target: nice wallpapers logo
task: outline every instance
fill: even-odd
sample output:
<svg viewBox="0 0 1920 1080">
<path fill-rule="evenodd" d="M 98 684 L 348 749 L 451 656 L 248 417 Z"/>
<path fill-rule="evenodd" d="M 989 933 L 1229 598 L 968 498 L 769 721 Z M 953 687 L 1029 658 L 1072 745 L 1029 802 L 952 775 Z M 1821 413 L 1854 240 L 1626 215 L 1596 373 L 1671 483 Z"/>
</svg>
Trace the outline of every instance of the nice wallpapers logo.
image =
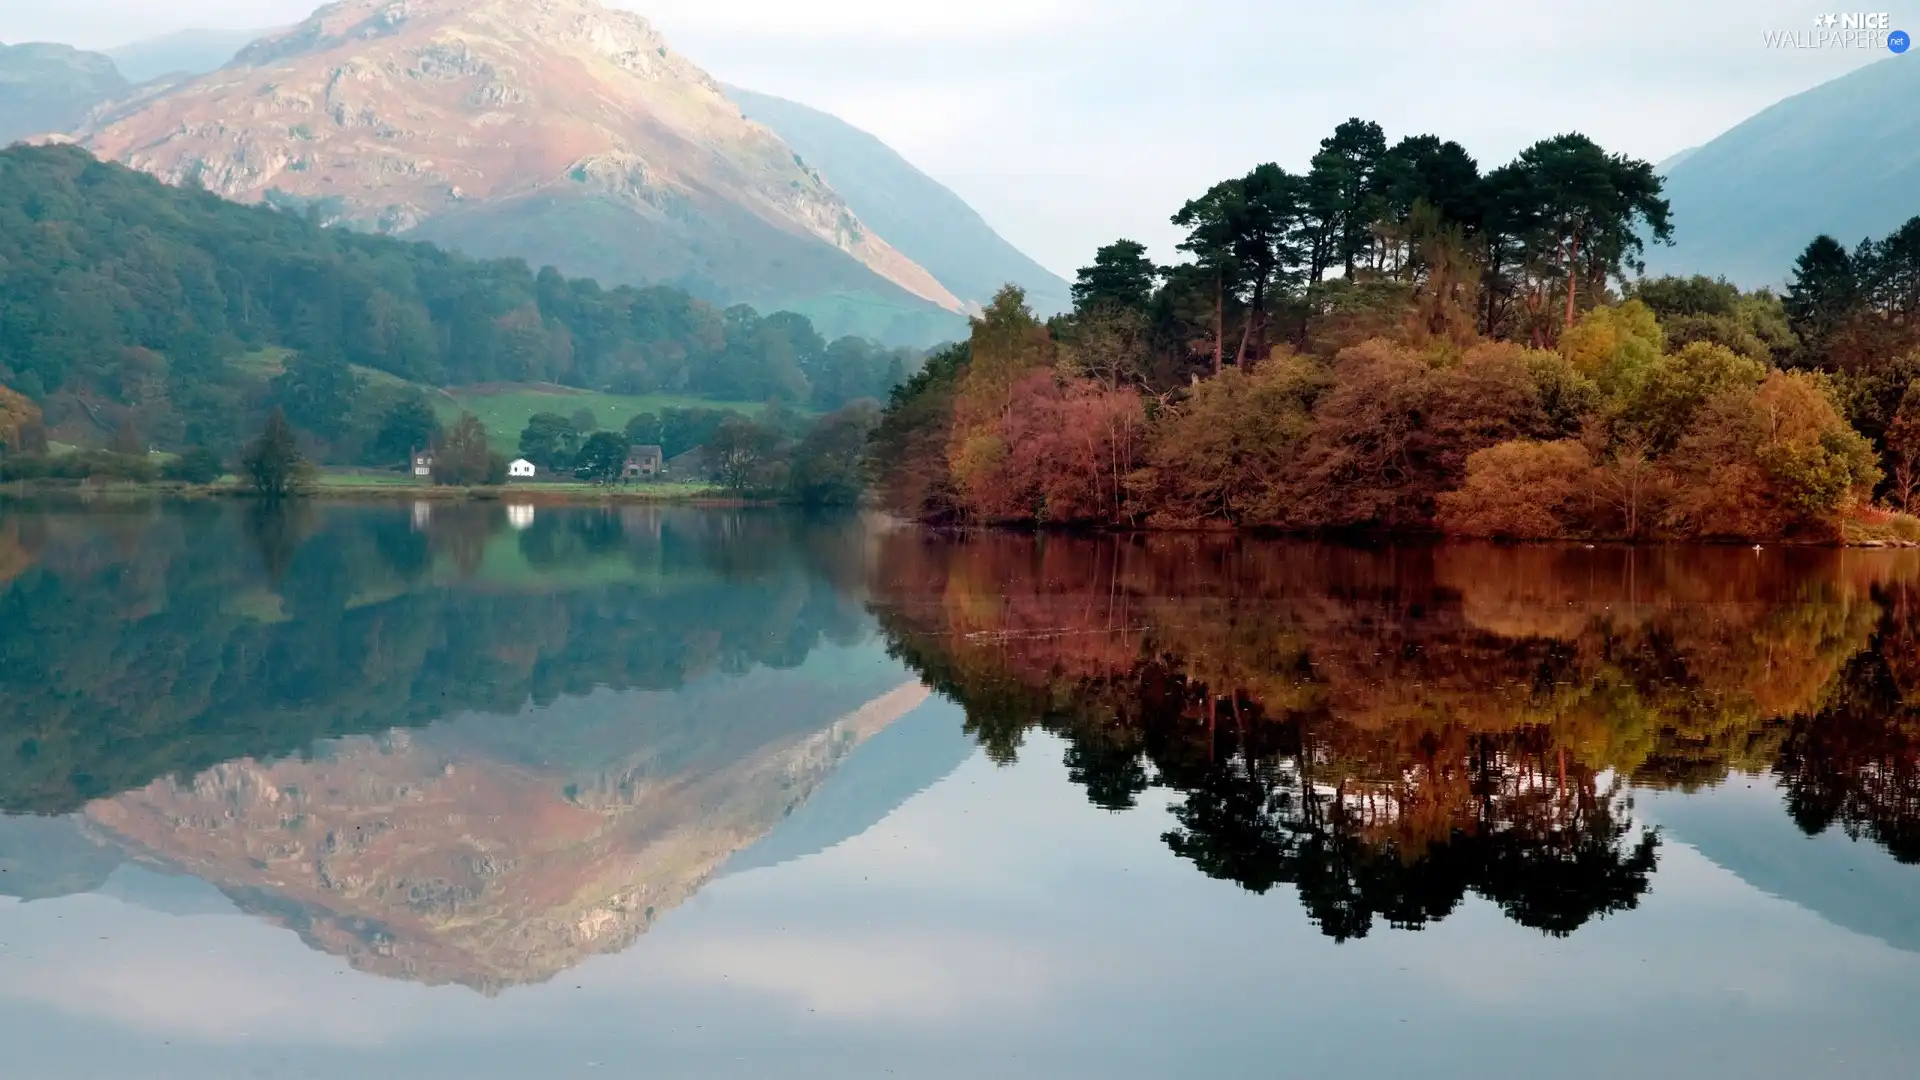
<svg viewBox="0 0 1920 1080">
<path fill-rule="evenodd" d="M 1828 13 L 1812 17 L 1812 29 L 1781 29 L 1762 31 L 1766 46 L 1773 49 L 1885 49 L 1896 54 L 1906 53 L 1912 41 L 1906 31 L 1892 28 L 1890 12 L 1854 12 L 1849 13 Z"/>
</svg>

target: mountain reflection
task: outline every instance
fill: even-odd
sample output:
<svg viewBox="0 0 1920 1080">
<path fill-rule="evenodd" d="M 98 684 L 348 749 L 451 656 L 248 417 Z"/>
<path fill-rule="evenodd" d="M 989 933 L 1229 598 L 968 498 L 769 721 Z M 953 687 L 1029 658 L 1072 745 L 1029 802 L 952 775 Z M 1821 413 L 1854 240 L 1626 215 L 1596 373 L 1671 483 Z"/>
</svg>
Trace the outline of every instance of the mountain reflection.
<svg viewBox="0 0 1920 1080">
<path fill-rule="evenodd" d="M 886 537 L 877 562 L 874 608 L 897 653 L 932 686 L 964 704 L 972 732 L 994 757 L 1010 761 L 1036 727 L 1067 741 L 1067 770 L 1093 803 L 1119 812 L 1156 789 L 1172 798 L 1167 847 L 1201 871 L 1260 893 L 1290 883 L 1314 923 L 1336 940 L 1365 936 L 1377 923 L 1416 928 L 1447 916 L 1471 891 L 1522 924 L 1557 936 L 1636 905 L 1650 887 L 1661 838 L 1633 815 L 1636 787 L 1701 791 L 1738 774 L 1777 773 L 1795 821 L 1810 833 L 1838 825 L 1910 862 L 1920 859 L 1916 626 L 1920 558 L 1910 553 L 1453 547 L 1369 550 L 1196 537 L 1121 539 L 944 538 L 903 531 Z"/>
<path fill-rule="evenodd" d="M 7 519 L 13 579 L 0 587 L 0 809 L 52 817 L 0 817 L 0 889 L 27 899 L 96 890 L 124 860 L 211 882 L 238 908 L 292 928 L 309 944 L 377 974 L 488 991 L 549 978 L 593 954 L 621 949 L 789 815 L 864 742 L 913 709 L 926 695 L 881 649 L 861 597 L 866 547 L 858 521 L 812 521 L 772 514 L 546 510 L 514 520 L 501 505 L 450 504 L 386 510 L 215 508 L 16 514 Z"/>
</svg>

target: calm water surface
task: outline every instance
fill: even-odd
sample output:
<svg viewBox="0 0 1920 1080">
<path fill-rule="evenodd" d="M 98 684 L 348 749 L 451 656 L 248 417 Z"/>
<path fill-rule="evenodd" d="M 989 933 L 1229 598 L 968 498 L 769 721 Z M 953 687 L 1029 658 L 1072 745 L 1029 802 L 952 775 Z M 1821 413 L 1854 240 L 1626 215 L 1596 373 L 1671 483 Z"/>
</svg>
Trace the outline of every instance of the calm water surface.
<svg viewBox="0 0 1920 1080">
<path fill-rule="evenodd" d="M 1145 541 L 951 537 L 771 514 L 495 506 L 67 508 L 0 504 L 0 1044 L 6 1077 L 1400 1077 L 1911 1077 L 1920 1060 L 1920 554 L 1774 550 L 1358 549 L 1175 537 Z"/>
</svg>

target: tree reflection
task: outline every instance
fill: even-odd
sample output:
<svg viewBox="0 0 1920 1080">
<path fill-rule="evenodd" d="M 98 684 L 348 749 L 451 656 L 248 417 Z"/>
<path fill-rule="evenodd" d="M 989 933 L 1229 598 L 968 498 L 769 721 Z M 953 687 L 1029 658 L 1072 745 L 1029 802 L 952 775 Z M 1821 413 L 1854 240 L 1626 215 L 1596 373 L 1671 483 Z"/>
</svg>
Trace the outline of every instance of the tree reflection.
<svg viewBox="0 0 1920 1080">
<path fill-rule="evenodd" d="M 1379 924 L 1413 929 L 1446 917 L 1471 893 L 1519 923 L 1556 937 L 1639 904 L 1657 868 L 1660 837 L 1633 815 L 1635 787 L 1695 789 L 1773 769 L 1784 779 L 1793 815 L 1811 830 L 1836 823 L 1909 859 L 1920 856 L 1916 723 L 1894 671 L 1909 655 L 1920 561 L 1910 553 L 1446 547 L 1374 551 L 1210 538 L 1080 539 L 896 534 L 881 547 L 873 606 L 898 655 L 967 709 L 969 728 L 997 760 L 1012 761 L 1035 728 L 1065 739 L 1067 772 L 1096 806 L 1128 811 L 1155 788 L 1172 794 L 1168 848 L 1206 874 L 1260 893 L 1291 885 L 1314 922 L 1337 941 L 1365 936 Z"/>
<path fill-rule="evenodd" d="M 169 775 L 189 775 L 230 760 L 301 753 L 317 739 L 419 726 L 464 711 L 505 713 L 598 689 L 671 689 L 707 673 L 796 666 L 823 643 L 853 643 L 872 631 L 856 573 L 815 565 L 814 532 L 847 526 L 769 513 L 729 526 L 729 515 L 669 510 L 543 510 L 526 533 L 512 530 L 501 505 L 445 503 L 416 516 L 410 508 L 184 506 L 153 512 L 51 510 L 9 517 L 1 534 L 12 578 L 0 582 L 0 811 L 57 814 Z M 729 528 L 756 559 L 751 573 L 713 565 L 706 534 Z"/>
</svg>

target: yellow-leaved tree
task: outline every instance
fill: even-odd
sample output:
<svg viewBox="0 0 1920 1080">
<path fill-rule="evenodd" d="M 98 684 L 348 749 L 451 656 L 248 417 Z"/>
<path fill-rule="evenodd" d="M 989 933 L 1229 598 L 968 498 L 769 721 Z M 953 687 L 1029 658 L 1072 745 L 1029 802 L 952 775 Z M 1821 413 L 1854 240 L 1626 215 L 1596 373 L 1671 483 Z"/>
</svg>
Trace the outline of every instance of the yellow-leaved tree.
<svg viewBox="0 0 1920 1080">
<path fill-rule="evenodd" d="M 1050 333 L 1025 304 L 1025 292 L 1015 285 L 1004 286 L 972 324 L 970 360 L 956 392 L 948 463 L 962 503 L 972 516 L 991 519 L 1021 516 L 1020 493 L 1006 490 L 1003 479 L 1009 450 L 1000 431 L 1012 406 L 1014 388 L 1024 375 L 1053 365 L 1057 350 Z"/>
<path fill-rule="evenodd" d="M 43 417 L 40 410 L 29 398 L 0 384 L 0 452 L 18 451 L 21 447 L 23 430 L 41 423 Z"/>
</svg>

